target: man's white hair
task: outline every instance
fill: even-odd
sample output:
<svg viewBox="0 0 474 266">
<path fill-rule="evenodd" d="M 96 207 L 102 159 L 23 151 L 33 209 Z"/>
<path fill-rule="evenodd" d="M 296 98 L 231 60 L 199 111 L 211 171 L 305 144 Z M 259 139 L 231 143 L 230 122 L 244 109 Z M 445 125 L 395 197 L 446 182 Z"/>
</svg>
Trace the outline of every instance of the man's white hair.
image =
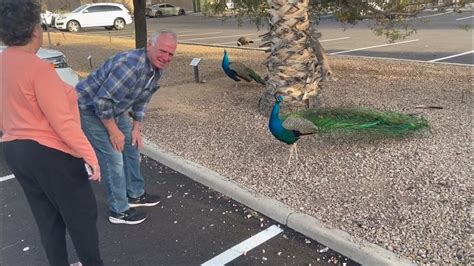
<svg viewBox="0 0 474 266">
<path fill-rule="evenodd" d="M 150 39 L 153 45 L 154 46 L 155 46 L 158 39 L 161 35 L 170 35 L 176 42 L 177 40 L 177 36 L 175 32 L 168 30 L 164 30 L 162 31 L 155 31 L 152 35 Z"/>
</svg>

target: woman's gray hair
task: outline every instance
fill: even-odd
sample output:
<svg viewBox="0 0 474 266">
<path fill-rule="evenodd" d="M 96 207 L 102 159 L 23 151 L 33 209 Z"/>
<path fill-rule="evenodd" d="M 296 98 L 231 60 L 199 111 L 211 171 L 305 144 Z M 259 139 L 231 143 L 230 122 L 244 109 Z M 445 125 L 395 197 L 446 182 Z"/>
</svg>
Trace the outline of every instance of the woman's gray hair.
<svg viewBox="0 0 474 266">
<path fill-rule="evenodd" d="M 176 42 L 177 40 L 177 36 L 175 32 L 168 30 L 165 30 L 161 31 L 156 31 L 152 34 L 151 39 L 150 39 L 153 45 L 155 45 L 159 37 L 163 35 L 168 35 L 172 37 Z"/>
</svg>

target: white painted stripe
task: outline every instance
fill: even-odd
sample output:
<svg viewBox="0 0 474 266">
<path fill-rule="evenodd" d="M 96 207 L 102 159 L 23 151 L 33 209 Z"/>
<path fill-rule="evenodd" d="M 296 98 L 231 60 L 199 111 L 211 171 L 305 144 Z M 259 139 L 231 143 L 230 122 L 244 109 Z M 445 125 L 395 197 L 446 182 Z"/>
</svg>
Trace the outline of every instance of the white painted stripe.
<svg viewBox="0 0 474 266">
<path fill-rule="evenodd" d="M 189 36 L 204 35 L 210 35 L 224 33 L 221 31 L 217 32 L 211 32 L 201 33 L 185 34 L 178 34 L 179 37 Z"/>
<path fill-rule="evenodd" d="M 236 35 L 227 35 L 223 36 L 209 37 L 197 38 L 189 39 L 181 40 L 184 41 L 190 41 L 199 40 L 214 39 L 230 37 L 240 37 L 245 36 L 256 35 L 258 34 L 240 34 Z"/>
<path fill-rule="evenodd" d="M 419 41 L 419 39 L 413 39 L 415 40 L 411 40 L 402 42 L 392 43 L 380 45 L 366 47 L 354 49 L 343 51 L 330 53 L 329 55 L 332 55 L 346 53 L 355 51 L 364 50 L 381 47 L 396 45 L 413 42 Z"/>
<path fill-rule="evenodd" d="M 326 39 L 321 40 L 318 42 L 327 42 L 341 40 L 348 39 L 351 37 L 339 37 L 341 38 Z"/>
<path fill-rule="evenodd" d="M 382 60 L 395 61 L 414 62 L 418 63 L 433 64 L 452 65 L 460 66 L 473 67 L 474 65 L 472 64 L 453 63 L 449 62 L 430 62 L 421 60 L 409 59 L 394 58 L 386 57 L 365 56 L 347 55 L 338 55 L 341 57 L 351 57 L 355 58 L 374 59 Z"/>
<path fill-rule="evenodd" d="M 447 11 L 449 12 L 435 14 L 424 16 L 417 17 L 420 18 L 434 17 L 437 16 L 449 14 L 454 12 L 452 11 Z"/>
<path fill-rule="evenodd" d="M 263 231 L 240 243 L 230 249 L 207 261 L 202 264 L 202 266 L 206 266 L 223 265 L 230 262 L 235 259 L 256 247 L 277 235 L 284 231 L 276 225 L 273 225 Z"/>
<path fill-rule="evenodd" d="M 75 33 L 73 34 L 80 35 L 89 35 L 108 36 L 110 32 L 111 37 L 116 37 L 127 36 L 127 37 L 135 35 L 135 31 L 130 31 L 124 30 L 126 31 L 103 31 L 83 32 Z M 222 31 L 216 32 L 196 33 L 190 34 L 183 34 L 181 33 L 194 32 L 192 31 L 185 31 L 177 33 L 176 33 L 179 37 L 186 36 L 206 35 L 211 34 L 218 34 L 222 33 Z M 156 31 L 147 31 L 147 35 L 151 35 Z"/>
<path fill-rule="evenodd" d="M 468 16 L 470 17 L 465 17 L 456 19 L 456 21 L 467 19 L 474 18 L 474 16 Z"/>
<path fill-rule="evenodd" d="M 468 54 L 473 53 L 474 53 L 474 50 L 470 50 L 472 51 L 469 51 L 462 53 L 449 56 L 441 58 L 435 59 L 428 61 L 429 62 L 435 62 L 443 60 L 452 58 L 457 57 Z"/>
<path fill-rule="evenodd" d="M 270 50 L 267 48 L 252 47 L 244 46 L 239 46 L 233 45 L 235 46 L 227 45 L 217 45 L 213 44 L 205 43 L 192 42 L 178 41 L 178 44 L 188 45 L 201 46 L 209 47 L 224 48 L 240 49 L 244 50 L 248 50 L 265 51 Z M 180 56 L 178 55 L 180 54 L 176 55 L 174 56 Z"/>
<path fill-rule="evenodd" d="M 194 32 L 196 31 L 193 30 L 186 30 L 188 31 L 184 31 L 176 32 L 177 35 L 185 33 Z M 156 31 L 152 31 L 150 32 L 154 32 Z"/>
<path fill-rule="evenodd" d="M 11 174 L 0 178 L 0 182 L 6 181 L 10 179 L 12 179 L 15 177 L 13 176 L 15 175 Z"/>
</svg>

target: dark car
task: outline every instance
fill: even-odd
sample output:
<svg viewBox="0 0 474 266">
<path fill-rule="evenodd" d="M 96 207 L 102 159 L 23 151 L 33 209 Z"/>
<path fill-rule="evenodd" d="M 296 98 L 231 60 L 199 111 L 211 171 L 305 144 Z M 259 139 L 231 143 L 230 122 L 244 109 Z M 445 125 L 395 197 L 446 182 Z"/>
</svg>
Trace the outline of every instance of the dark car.
<svg viewBox="0 0 474 266">
<path fill-rule="evenodd" d="M 175 16 L 185 15 L 185 10 L 181 7 L 166 3 L 159 3 L 161 4 L 156 4 L 145 9 L 145 15 L 149 17 L 157 17 L 170 15 Z"/>
</svg>

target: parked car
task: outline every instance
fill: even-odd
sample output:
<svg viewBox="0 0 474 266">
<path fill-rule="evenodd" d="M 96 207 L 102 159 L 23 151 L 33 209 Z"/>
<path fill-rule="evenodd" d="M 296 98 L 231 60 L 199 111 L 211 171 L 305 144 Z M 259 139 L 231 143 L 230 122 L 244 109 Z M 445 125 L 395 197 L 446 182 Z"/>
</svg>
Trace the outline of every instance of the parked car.
<svg viewBox="0 0 474 266">
<path fill-rule="evenodd" d="M 145 9 L 145 15 L 151 17 L 158 17 L 168 15 L 178 16 L 181 15 L 185 15 L 185 10 L 181 7 L 166 3 L 159 3 L 161 4 L 156 4 Z"/>
<path fill-rule="evenodd" d="M 69 62 L 63 53 L 57 50 L 45 48 L 40 48 L 36 55 L 40 58 L 50 63 L 54 67 L 56 71 L 59 75 L 62 80 L 72 86 L 74 86 L 78 83 L 79 79 L 77 74 L 71 69 Z M 0 54 L 7 47 L 1 44 L 0 44 Z"/>
<path fill-rule="evenodd" d="M 41 13 L 41 19 L 42 23 L 43 23 L 48 26 L 51 26 L 53 19 L 53 18 L 57 16 L 59 14 L 56 14 L 47 10 L 42 10 Z"/>
<path fill-rule="evenodd" d="M 54 20 L 54 27 L 61 30 L 67 30 L 71 32 L 78 32 L 81 28 L 102 26 L 109 30 L 113 29 L 122 30 L 126 24 L 131 24 L 133 20 L 130 13 L 122 4 L 106 3 L 97 3 L 93 4 L 86 4 L 79 7 L 72 11 L 72 12 L 60 15 Z"/>
</svg>

